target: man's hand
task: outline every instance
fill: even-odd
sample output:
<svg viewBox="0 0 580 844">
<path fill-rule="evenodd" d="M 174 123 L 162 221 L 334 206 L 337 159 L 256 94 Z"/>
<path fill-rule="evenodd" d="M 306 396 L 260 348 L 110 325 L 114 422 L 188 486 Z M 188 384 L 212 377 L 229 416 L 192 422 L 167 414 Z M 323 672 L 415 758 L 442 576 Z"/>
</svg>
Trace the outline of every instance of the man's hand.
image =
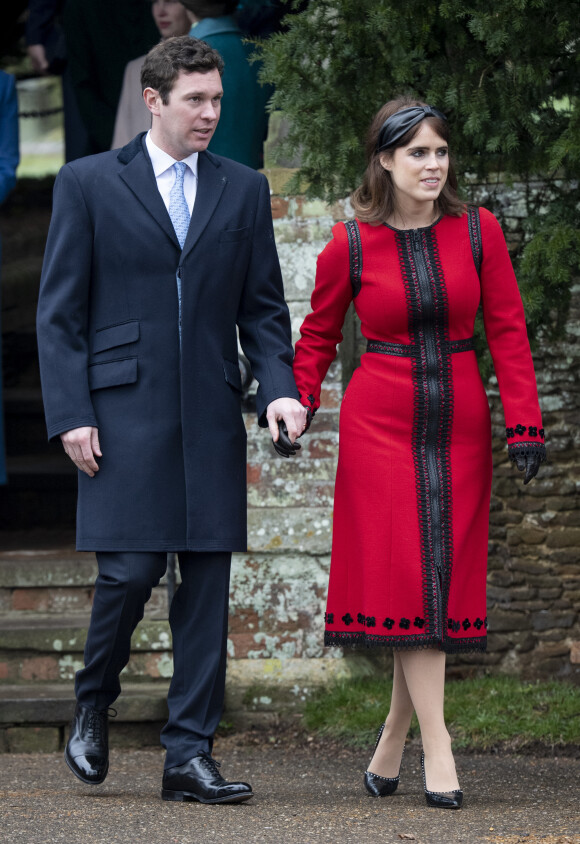
<svg viewBox="0 0 580 844">
<path fill-rule="evenodd" d="M 31 61 L 34 71 L 38 73 L 45 74 L 48 72 L 49 64 L 47 59 L 44 45 L 40 44 L 36 44 L 27 46 L 27 51 Z"/>
<path fill-rule="evenodd" d="M 296 399 L 288 398 L 279 398 L 269 404 L 267 408 L 266 417 L 268 422 L 270 433 L 275 444 L 278 440 L 279 436 L 278 420 L 285 423 L 289 440 L 292 443 L 302 434 L 306 427 L 307 419 L 306 408 L 301 405 Z"/>
<path fill-rule="evenodd" d="M 95 427 L 79 427 L 81 428 L 72 429 L 60 435 L 63 446 L 66 453 L 80 470 L 84 472 L 90 477 L 94 477 L 99 468 L 95 458 L 103 456 L 99 446 L 98 429 Z"/>
</svg>

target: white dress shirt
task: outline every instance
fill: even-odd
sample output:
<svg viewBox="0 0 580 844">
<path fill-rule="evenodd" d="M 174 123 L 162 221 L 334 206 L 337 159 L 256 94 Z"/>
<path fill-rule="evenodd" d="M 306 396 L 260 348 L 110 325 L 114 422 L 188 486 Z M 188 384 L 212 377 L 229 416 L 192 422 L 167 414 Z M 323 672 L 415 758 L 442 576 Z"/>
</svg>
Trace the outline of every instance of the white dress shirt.
<svg viewBox="0 0 580 844">
<path fill-rule="evenodd" d="M 150 130 L 146 136 L 146 144 L 159 191 L 167 209 L 169 210 L 169 196 L 176 177 L 173 166 L 177 161 L 157 146 L 152 140 Z M 198 153 L 194 152 L 182 161 L 187 165 L 184 176 L 184 195 L 191 215 L 197 193 L 197 177 Z"/>
</svg>

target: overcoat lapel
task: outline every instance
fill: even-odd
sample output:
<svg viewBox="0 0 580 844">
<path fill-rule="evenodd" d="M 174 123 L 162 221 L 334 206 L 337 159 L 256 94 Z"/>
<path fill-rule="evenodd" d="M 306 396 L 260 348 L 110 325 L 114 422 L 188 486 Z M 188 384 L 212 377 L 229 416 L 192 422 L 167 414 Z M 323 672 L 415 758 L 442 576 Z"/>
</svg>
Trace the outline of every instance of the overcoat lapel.
<svg viewBox="0 0 580 844">
<path fill-rule="evenodd" d="M 140 135 L 121 150 L 118 156 L 119 161 L 124 165 L 119 174 L 149 214 L 180 250 L 180 245 L 170 218 L 157 186 L 151 163 L 142 140 L 144 136 Z"/>
<path fill-rule="evenodd" d="M 203 152 L 198 155 L 198 181 L 196 197 L 191 219 L 183 251 L 182 259 L 193 249 L 210 220 L 215 211 L 227 182 L 227 177 L 223 174 L 219 161 Z"/>
<path fill-rule="evenodd" d="M 118 159 L 124 165 L 120 172 L 120 176 L 125 182 L 146 210 L 161 227 L 176 246 L 180 248 L 174 228 L 157 186 L 154 174 L 144 142 L 144 134 L 138 136 L 119 152 Z M 183 251 L 182 259 L 194 247 L 210 220 L 220 200 L 224 188 L 227 183 L 227 177 L 222 173 L 219 160 L 202 151 L 198 158 L 198 182 L 195 203 Z"/>
</svg>

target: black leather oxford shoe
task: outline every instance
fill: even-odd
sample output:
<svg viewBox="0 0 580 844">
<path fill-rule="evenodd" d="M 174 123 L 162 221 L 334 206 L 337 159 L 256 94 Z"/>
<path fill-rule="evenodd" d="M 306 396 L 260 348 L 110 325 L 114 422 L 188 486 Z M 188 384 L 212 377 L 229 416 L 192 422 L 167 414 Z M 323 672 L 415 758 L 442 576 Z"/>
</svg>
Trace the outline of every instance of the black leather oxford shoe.
<svg viewBox="0 0 580 844">
<path fill-rule="evenodd" d="M 83 782 L 87 784 L 101 784 L 107 776 L 109 763 L 108 754 L 108 710 L 97 710 L 87 705 L 77 704 L 71 726 L 69 738 L 65 750 L 65 761 L 73 773 Z"/>
<path fill-rule="evenodd" d="M 182 765 L 164 770 L 162 789 L 162 799 L 169 801 L 196 801 L 207 804 L 228 803 L 236 803 L 250 799 L 253 795 L 251 786 L 243 782 L 227 782 L 218 771 L 220 764 L 213 759 L 209 753 L 203 751 Z"/>
</svg>

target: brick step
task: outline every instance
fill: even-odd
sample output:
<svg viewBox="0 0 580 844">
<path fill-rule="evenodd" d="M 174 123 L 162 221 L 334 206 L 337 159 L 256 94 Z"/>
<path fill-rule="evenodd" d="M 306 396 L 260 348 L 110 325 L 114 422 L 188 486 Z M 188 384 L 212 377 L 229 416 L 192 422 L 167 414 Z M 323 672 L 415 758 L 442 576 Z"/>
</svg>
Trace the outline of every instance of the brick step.
<svg viewBox="0 0 580 844">
<path fill-rule="evenodd" d="M 86 614 L 91 612 L 94 582 L 97 575 L 97 565 L 94 553 L 76 552 L 72 547 L 5 550 L 0 553 L 0 615 L 6 613 L 58 613 L 66 616 L 78 612 Z M 154 590 L 146 608 L 146 617 L 167 617 L 168 608 L 166 578 Z"/>
<path fill-rule="evenodd" d="M 70 682 L 83 663 L 83 651 L 88 628 L 89 616 L 80 613 L 68 616 L 20 612 L 10 612 L 0 615 L 0 686 L 41 682 Z M 142 620 L 132 638 L 130 662 L 123 674 L 137 681 L 155 680 L 170 677 L 172 672 L 171 637 L 167 619 L 149 617 Z"/>
<path fill-rule="evenodd" d="M 0 685 L 0 752 L 49 752 L 63 749 L 75 704 L 73 685 L 43 684 L 34 683 L 25 685 Z M 111 744 L 116 747 L 138 747 L 159 745 L 159 731 L 167 716 L 167 680 L 138 684 L 124 683 L 122 693 L 115 705 L 116 717 L 110 719 Z"/>
<path fill-rule="evenodd" d="M 356 659 L 229 659 L 226 683 L 226 695 L 223 721 L 236 729 L 293 724 L 299 719 L 306 701 L 315 689 L 337 680 L 370 675 L 376 668 L 365 654 Z M 63 749 L 74 706 L 73 683 L 30 683 L 0 685 L 0 752 L 48 752 Z M 168 687 L 167 679 L 138 683 L 126 676 L 122 680 L 122 692 L 114 707 L 118 714 L 110 720 L 111 747 L 159 746 L 159 731 L 167 716 L 166 698 Z"/>
</svg>

